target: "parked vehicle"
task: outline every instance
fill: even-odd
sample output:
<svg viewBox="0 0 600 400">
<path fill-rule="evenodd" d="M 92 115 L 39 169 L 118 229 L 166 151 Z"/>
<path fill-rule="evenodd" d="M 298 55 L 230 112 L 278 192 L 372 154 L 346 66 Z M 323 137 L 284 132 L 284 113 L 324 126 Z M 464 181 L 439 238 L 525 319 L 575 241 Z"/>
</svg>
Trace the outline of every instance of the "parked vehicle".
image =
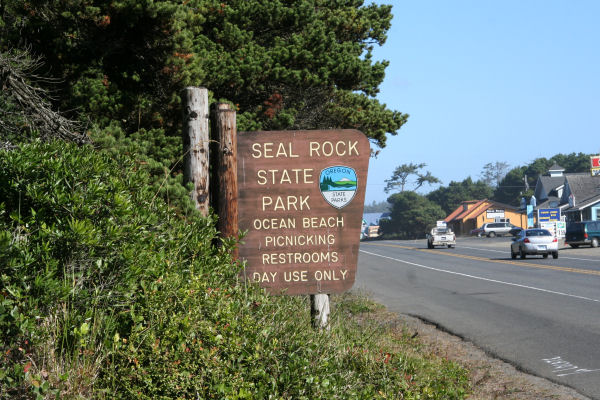
<svg viewBox="0 0 600 400">
<path fill-rule="evenodd" d="M 523 228 L 514 226 L 509 232 L 509 234 L 513 236 L 517 236 L 523 229 Z"/>
<path fill-rule="evenodd" d="M 473 236 L 481 237 L 483 235 L 484 231 L 482 227 L 480 227 L 478 228 L 473 229 L 470 231 L 470 235 Z"/>
<path fill-rule="evenodd" d="M 449 248 L 455 247 L 456 243 L 456 236 L 452 230 L 448 228 L 444 227 L 434 227 L 431 231 L 427 236 L 427 244 L 428 248 L 432 249 L 436 246 L 446 246 Z"/>
<path fill-rule="evenodd" d="M 583 221 L 579 222 L 571 222 L 567 223 L 565 240 L 565 244 L 567 244 L 574 248 L 576 248 L 582 245 L 588 245 L 595 248 L 599 246 L 600 242 L 600 221 Z"/>
<path fill-rule="evenodd" d="M 482 224 L 483 234 L 489 237 L 494 237 L 498 235 L 502 236 L 510 233 L 511 229 L 518 228 L 514 225 L 510 223 L 506 222 L 497 222 L 495 223 L 487 223 L 483 225 Z"/>
<path fill-rule="evenodd" d="M 551 232 L 545 229 L 523 229 L 516 237 L 512 239 L 510 250 L 511 252 L 511 258 L 514 259 L 519 255 L 521 259 L 525 259 L 527 255 L 541 255 L 546 259 L 550 253 L 556 260 L 558 257 L 558 240 Z"/>
</svg>

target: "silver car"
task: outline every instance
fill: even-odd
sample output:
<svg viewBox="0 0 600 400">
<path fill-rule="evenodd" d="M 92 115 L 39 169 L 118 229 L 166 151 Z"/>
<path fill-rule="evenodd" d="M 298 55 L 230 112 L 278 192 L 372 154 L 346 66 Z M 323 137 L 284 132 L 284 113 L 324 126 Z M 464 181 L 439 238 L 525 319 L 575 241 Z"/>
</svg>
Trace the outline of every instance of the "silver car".
<svg viewBox="0 0 600 400">
<path fill-rule="evenodd" d="M 524 229 L 512 239 L 511 248 L 511 258 L 514 259 L 519 255 L 521 259 L 525 259 L 527 255 L 541 255 L 546 259 L 550 253 L 556 260 L 558 257 L 558 240 L 551 232 L 545 229 Z"/>
</svg>

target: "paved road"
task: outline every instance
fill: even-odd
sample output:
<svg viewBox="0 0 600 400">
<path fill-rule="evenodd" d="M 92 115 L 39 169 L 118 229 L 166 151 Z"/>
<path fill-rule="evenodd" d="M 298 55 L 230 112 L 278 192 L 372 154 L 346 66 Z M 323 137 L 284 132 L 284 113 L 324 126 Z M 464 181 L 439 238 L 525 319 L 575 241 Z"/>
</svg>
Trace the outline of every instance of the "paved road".
<svg viewBox="0 0 600 400">
<path fill-rule="evenodd" d="M 411 241 L 378 241 L 361 243 L 356 287 L 372 292 L 373 297 L 393 311 L 418 317 L 436 324 L 450 332 L 463 337 L 492 354 L 515 365 L 525 371 L 573 388 L 592 399 L 600 399 L 600 249 L 583 248 L 575 249 L 561 247 L 558 259 L 530 256 L 525 260 L 511 260 L 509 250 L 510 238 L 474 238 L 459 238 L 455 249 L 439 248 L 428 250 L 425 240 Z"/>
</svg>

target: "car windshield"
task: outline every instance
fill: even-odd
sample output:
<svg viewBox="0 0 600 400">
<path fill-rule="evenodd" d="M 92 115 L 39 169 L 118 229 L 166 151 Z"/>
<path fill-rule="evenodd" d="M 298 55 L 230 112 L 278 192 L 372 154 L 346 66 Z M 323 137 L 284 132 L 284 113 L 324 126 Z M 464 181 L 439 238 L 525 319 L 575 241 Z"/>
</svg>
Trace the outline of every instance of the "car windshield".
<svg viewBox="0 0 600 400">
<path fill-rule="evenodd" d="M 526 232 L 526 236 L 530 237 L 535 236 L 551 236 L 551 233 L 547 230 L 541 229 L 537 229 L 539 230 L 527 230 Z"/>
<path fill-rule="evenodd" d="M 435 233 L 440 234 L 444 234 L 449 232 L 449 230 L 444 228 L 437 228 L 433 231 L 435 231 Z"/>
</svg>

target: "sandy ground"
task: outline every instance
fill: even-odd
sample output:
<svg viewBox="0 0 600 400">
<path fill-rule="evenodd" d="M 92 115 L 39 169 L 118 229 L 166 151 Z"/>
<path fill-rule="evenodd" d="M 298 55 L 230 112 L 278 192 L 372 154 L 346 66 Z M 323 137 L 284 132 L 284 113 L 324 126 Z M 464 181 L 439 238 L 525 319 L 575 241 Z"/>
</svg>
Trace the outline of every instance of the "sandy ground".
<svg viewBox="0 0 600 400">
<path fill-rule="evenodd" d="M 398 326 L 402 326 L 417 335 L 425 346 L 432 352 L 440 356 L 445 357 L 462 365 L 470 371 L 470 378 L 473 392 L 469 399 L 479 399 L 558 400 L 590 400 L 584 396 L 569 388 L 558 385 L 548 380 L 519 371 L 514 366 L 490 356 L 469 342 L 438 329 L 432 325 L 410 316 L 393 314 L 402 322 Z"/>
</svg>

